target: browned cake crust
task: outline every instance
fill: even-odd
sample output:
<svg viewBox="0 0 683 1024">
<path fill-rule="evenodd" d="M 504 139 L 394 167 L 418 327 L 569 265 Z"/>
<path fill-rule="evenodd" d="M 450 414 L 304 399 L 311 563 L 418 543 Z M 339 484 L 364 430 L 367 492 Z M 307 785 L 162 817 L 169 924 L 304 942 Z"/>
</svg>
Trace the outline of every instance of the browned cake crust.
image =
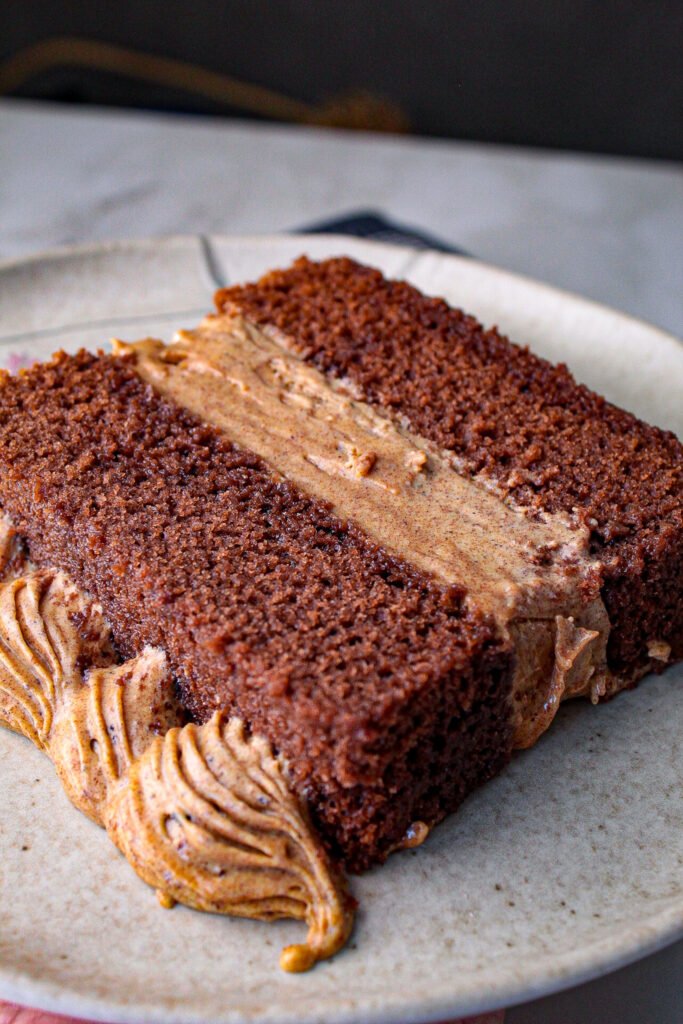
<svg viewBox="0 0 683 1024">
<path fill-rule="evenodd" d="M 255 284 L 224 289 L 216 295 L 218 310 L 240 311 L 260 324 L 278 328 L 308 361 L 330 376 L 350 381 L 360 396 L 404 419 L 414 431 L 456 454 L 467 472 L 491 477 L 503 493 L 522 506 L 571 513 L 590 527 L 592 550 L 605 564 L 603 596 L 612 624 L 608 652 L 610 666 L 617 674 L 636 678 L 649 668 L 660 672 L 666 663 L 648 658 L 648 646 L 655 640 L 671 646 L 671 660 L 683 658 L 683 448 L 673 434 L 651 427 L 576 382 L 565 365 L 554 366 L 437 298 L 428 298 L 404 282 L 388 281 L 379 272 L 343 257 L 316 264 L 302 257 L 288 270 L 271 272 Z"/>
<path fill-rule="evenodd" d="M 509 713 L 510 653 L 488 622 L 463 608 L 464 592 L 440 586 L 372 544 L 362 534 L 273 474 L 258 457 L 235 447 L 219 433 L 155 394 L 124 360 L 81 352 L 3 379 L 0 389 L 0 505 L 26 541 L 32 559 L 39 565 L 58 565 L 102 604 L 122 656 L 137 654 L 146 643 L 166 650 L 186 708 L 202 722 L 218 707 L 239 715 L 287 757 L 294 782 L 332 848 L 355 870 L 382 859 L 415 819 L 434 822 L 456 807 L 470 789 L 498 771 L 510 756 Z"/>
</svg>

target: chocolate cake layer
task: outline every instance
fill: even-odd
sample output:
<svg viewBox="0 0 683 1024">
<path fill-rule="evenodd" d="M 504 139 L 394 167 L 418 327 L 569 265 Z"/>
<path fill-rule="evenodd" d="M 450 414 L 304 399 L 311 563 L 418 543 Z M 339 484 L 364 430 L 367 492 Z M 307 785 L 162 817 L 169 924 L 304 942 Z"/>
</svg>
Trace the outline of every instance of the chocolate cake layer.
<svg viewBox="0 0 683 1024">
<path fill-rule="evenodd" d="M 125 359 L 79 353 L 4 379 L 0 388 L 0 507 L 23 537 L 35 564 L 62 568 L 103 606 L 122 656 L 136 655 L 146 643 L 165 649 L 187 708 L 202 721 L 217 707 L 238 714 L 286 756 L 295 788 L 309 801 L 313 816 L 332 849 L 356 870 L 384 857 L 416 819 L 432 823 L 457 806 L 471 788 L 498 771 L 510 755 L 511 649 L 490 620 L 465 605 L 466 589 L 441 584 L 374 544 L 355 527 L 274 474 L 262 460 L 148 387 Z"/>
<path fill-rule="evenodd" d="M 632 681 L 648 670 L 661 671 L 669 661 L 683 658 L 683 448 L 673 434 L 648 426 L 576 382 L 564 365 L 554 366 L 437 298 L 426 297 L 404 282 L 387 281 L 379 272 L 344 258 L 313 263 L 302 257 L 289 270 L 270 272 L 259 283 L 225 289 L 216 294 L 218 310 L 231 315 L 239 313 L 268 329 L 323 373 L 346 383 L 355 395 L 380 407 L 414 431 L 454 454 L 464 472 L 490 479 L 500 495 L 522 507 L 569 514 L 590 529 L 592 551 L 604 562 L 603 598 L 611 621 L 607 660 L 613 673 Z"/>
</svg>

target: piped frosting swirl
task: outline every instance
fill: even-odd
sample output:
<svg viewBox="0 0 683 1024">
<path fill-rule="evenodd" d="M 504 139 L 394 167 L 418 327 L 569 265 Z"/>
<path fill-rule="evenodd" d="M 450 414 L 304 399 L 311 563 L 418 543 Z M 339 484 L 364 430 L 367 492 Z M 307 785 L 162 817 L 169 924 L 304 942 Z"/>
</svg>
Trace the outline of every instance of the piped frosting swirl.
<svg viewBox="0 0 683 1024">
<path fill-rule="evenodd" d="M 104 828 L 141 877 L 156 888 L 165 907 L 178 901 L 201 910 L 259 919 L 294 918 L 308 923 L 307 942 L 283 949 L 280 964 L 287 971 L 302 971 L 339 950 L 345 944 L 353 923 L 353 902 L 340 875 L 334 870 L 302 806 L 288 785 L 286 767 L 263 738 L 249 735 L 242 722 L 219 713 L 202 726 L 182 723 L 164 653 L 153 647 L 118 665 L 101 608 L 82 594 L 63 572 L 25 567 L 23 574 L 0 584 L 0 723 L 23 734 L 50 756 L 71 802 Z M 11 531 L 6 528 L 1 539 L 0 552 L 10 549 Z"/>
</svg>

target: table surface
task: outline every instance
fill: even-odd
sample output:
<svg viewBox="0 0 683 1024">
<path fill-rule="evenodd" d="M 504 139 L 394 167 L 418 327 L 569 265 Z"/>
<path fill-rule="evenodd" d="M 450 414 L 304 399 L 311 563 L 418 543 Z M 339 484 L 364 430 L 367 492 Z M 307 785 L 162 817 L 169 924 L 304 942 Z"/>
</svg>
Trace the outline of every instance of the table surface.
<svg viewBox="0 0 683 1024">
<path fill-rule="evenodd" d="M 84 110 L 8 100 L 0 102 L 0 260 L 63 245 L 151 235 L 211 233 L 244 234 L 280 232 L 351 212 L 371 209 L 430 232 L 480 258 L 609 304 L 683 336 L 683 173 L 680 165 L 456 142 L 378 136 L 167 115 Z M 505 1024 L 640 1024 L 644 1021 L 677 1024 L 683 1019 L 683 946 L 683 942 L 590 984 L 508 1011 Z"/>
</svg>

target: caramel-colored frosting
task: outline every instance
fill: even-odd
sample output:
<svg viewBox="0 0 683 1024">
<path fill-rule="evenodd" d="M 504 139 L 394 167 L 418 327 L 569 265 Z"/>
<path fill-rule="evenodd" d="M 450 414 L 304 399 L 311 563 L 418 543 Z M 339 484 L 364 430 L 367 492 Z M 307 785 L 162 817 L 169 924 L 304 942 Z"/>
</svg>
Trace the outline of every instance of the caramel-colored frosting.
<svg viewBox="0 0 683 1024">
<path fill-rule="evenodd" d="M 284 970 L 299 972 L 338 951 L 348 938 L 352 923 L 351 903 L 312 828 L 306 812 L 291 790 L 281 764 L 264 738 L 249 735 L 242 721 L 217 713 L 203 726 L 188 724 L 155 738 L 144 755 L 131 764 L 126 785 L 116 789 L 107 807 L 107 830 L 141 877 L 168 897 L 197 909 L 265 920 L 284 918 L 305 919 L 310 926 L 306 943 L 284 948 L 279 962 Z"/>
<path fill-rule="evenodd" d="M 232 441 L 261 455 L 274 469 L 311 494 L 331 503 L 341 518 L 351 519 L 371 538 L 425 572 L 448 583 L 464 581 L 476 605 L 506 620 L 529 611 L 550 610 L 554 592 L 567 587 L 563 574 L 567 563 L 585 555 L 585 536 L 556 518 L 539 523 L 513 510 L 483 486 L 455 471 L 448 454 L 391 422 L 380 411 L 343 393 L 339 386 L 244 320 L 207 319 L 199 329 L 180 332 L 172 346 L 150 339 L 128 346 L 115 342 L 118 353 L 134 353 L 136 371 L 160 393 L 222 430 Z"/>
<path fill-rule="evenodd" d="M 647 645 L 647 650 L 649 658 L 662 662 L 667 662 L 671 655 L 671 646 L 667 641 L 656 640 L 650 640 Z"/>
<path fill-rule="evenodd" d="M 286 917 L 308 922 L 307 942 L 283 949 L 280 962 L 284 970 L 301 971 L 338 951 L 348 938 L 353 920 L 352 903 L 343 882 L 331 866 L 305 811 L 288 785 L 286 767 L 261 737 L 249 735 L 241 721 L 217 713 L 206 725 L 182 725 L 164 652 L 150 647 L 124 664 L 117 664 L 100 606 L 83 596 L 64 573 L 55 570 L 29 571 L 0 585 L 0 722 L 26 736 L 51 757 L 71 802 L 104 828 L 143 880 L 156 888 L 164 907 L 178 901 L 201 910 L 267 920 Z M 11 530 L 0 530 L 0 560 L 12 547 Z"/>
<path fill-rule="evenodd" d="M 341 518 L 355 522 L 372 540 L 443 583 L 466 585 L 469 601 L 494 618 L 516 647 L 517 661 L 512 697 L 516 746 L 530 746 L 551 721 L 562 697 L 589 694 L 595 701 L 608 687 L 605 649 L 609 623 L 599 595 L 599 569 L 588 554 L 588 532 L 558 515 L 532 516 L 504 502 L 486 483 L 460 473 L 452 455 L 389 419 L 381 410 L 358 400 L 281 344 L 278 338 L 242 318 L 208 317 L 197 330 L 180 332 L 170 347 L 152 338 L 130 345 L 115 341 L 115 352 L 133 359 L 138 374 L 158 392 L 217 427 L 234 442 L 261 455 L 274 470 L 311 495 L 330 503 Z"/>
</svg>

